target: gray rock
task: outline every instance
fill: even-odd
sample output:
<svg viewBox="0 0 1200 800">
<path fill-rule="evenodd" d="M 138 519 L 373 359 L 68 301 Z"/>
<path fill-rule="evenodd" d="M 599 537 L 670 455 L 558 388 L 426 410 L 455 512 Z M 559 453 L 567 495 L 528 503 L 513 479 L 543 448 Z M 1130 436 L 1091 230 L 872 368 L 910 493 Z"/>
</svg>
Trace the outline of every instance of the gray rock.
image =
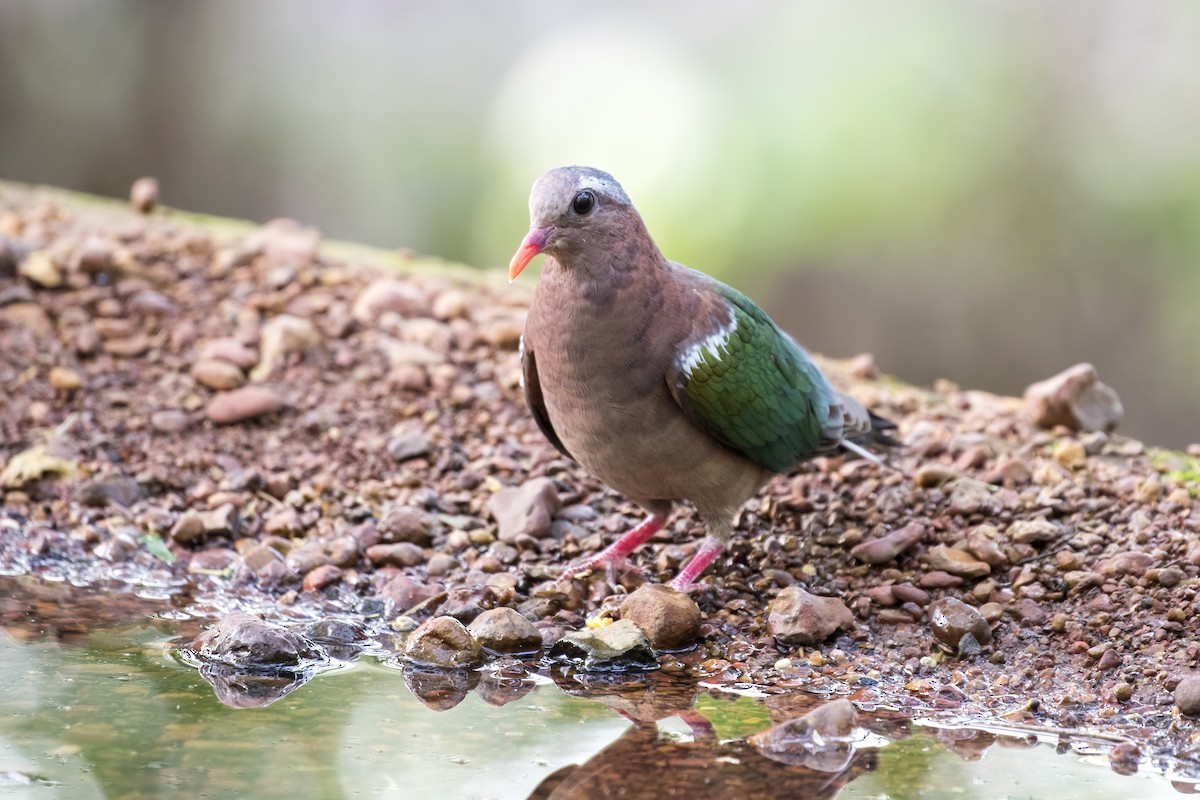
<svg viewBox="0 0 1200 800">
<path fill-rule="evenodd" d="M 132 478 L 123 476 L 114 476 L 89 480 L 79 485 L 75 492 L 74 499 L 81 505 L 96 507 L 102 507 L 111 504 L 127 507 L 134 505 L 145 495 L 140 484 Z"/>
<path fill-rule="evenodd" d="M 386 445 L 387 452 L 396 462 L 401 462 L 428 454 L 431 448 L 431 444 L 426 434 L 418 428 L 410 428 L 400 432 L 389 439 Z"/>
<path fill-rule="evenodd" d="M 1123 418 L 1123 406 L 1116 392 L 1110 387 L 1099 381 L 1095 366 L 1082 362 L 1044 381 L 1030 385 L 1023 394 L 1036 424 L 1046 429 L 1060 424 L 1074 430 L 1089 431 L 1112 431 Z"/>
<path fill-rule="evenodd" d="M 630 620 L 620 620 L 609 625 L 595 629 L 585 629 L 568 634 L 553 645 L 548 656 L 552 660 L 570 664 L 587 672 L 610 672 L 643 671 L 657 669 L 658 663 L 645 634 Z"/>
<path fill-rule="evenodd" d="M 429 528 L 424 514 L 418 508 L 393 504 L 386 507 L 378 525 L 378 529 L 382 542 L 409 542 L 422 546 L 428 546 L 431 540 Z"/>
<path fill-rule="evenodd" d="M 468 629 L 484 648 L 493 652 L 506 654 L 533 653 L 541 649 L 541 635 L 531 622 L 514 609 L 507 607 L 500 607 L 482 612 L 469 624 Z"/>
<path fill-rule="evenodd" d="M 620 618 L 633 621 L 646 635 L 655 651 L 670 651 L 681 650 L 694 644 L 700 634 L 701 612 L 697 604 L 687 595 L 661 584 L 644 584 L 626 598 L 620 605 Z"/>
<path fill-rule="evenodd" d="M 770 605 L 768 619 L 768 632 L 784 645 L 811 645 L 823 641 L 839 630 L 853 628 L 855 624 L 853 614 L 840 599 L 812 595 L 799 586 L 794 585 L 783 589 Z"/>
<path fill-rule="evenodd" d="M 949 508 L 952 513 L 962 514 L 987 513 L 995 510 L 997 506 L 995 499 L 987 485 L 975 480 L 963 479 L 955 482 L 952 487 L 949 499 Z"/>
<path fill-rule="evenodd" d="M 459 562 L 455 557 L 445 553 L 435 553 L 429 558 L 426 568 L 427 574 L 431 577 L 438 577 L 443 576 L 458 568 Z"/>
<path fill-rule="evenodd" d="M 302 661 L 322 658 L 322 652 L 300 634 L 276 624 L 270 623 L 248 614 L 236 612 L 222 618 L 211 628 L 201 634 L 192 642 L 191 647 L 199 657 L 248 670 L 298 666 Z"/>
<path fill-rule="evenodd" d="M 1200 677 L 1189 677 L 1180 681 L 1174 692 L 1174 702 L 1182 714 L 1189 716 L 1200 716 Z"/>
<path fill-rule="evenodd" d="M 946 597 L 935 601 L 928 610 L 930 626 L 935 638 L 945 649 L 963 656 L 973 655 L 992 643 L 991 629 L 983 615 L 979 610 L 955 598 Z"/>
<path fill-rule="evenodd" d="M 547 478 L 536 478 L 516 487 L 510 487 L 499 490 L 488 500 L 488 509 L 498 525 L 498 539 L 507 544 L 514 544 L 522 535 L 538 539 L 545 538 L 550 532 L 551 520 L 562 504 L 552 481 Z"/>
<path fill-rule="evenodd" d="M 406 639 L 404 650 L 405 659 L 419 665 L 444 669 L 472 668 L 482 662 L 482 647 L 462 623 L 451 617 L 438 615 L 417 627 Z"/>
<path fill-rule="evenodd" d="M 485 611 L 481 604 L 487 591 L 483 586 L 457 586 L 448 590 L 445 598 L 438 611 L 444 615 L 453 617 L 468 626 Z"/>
</svg>

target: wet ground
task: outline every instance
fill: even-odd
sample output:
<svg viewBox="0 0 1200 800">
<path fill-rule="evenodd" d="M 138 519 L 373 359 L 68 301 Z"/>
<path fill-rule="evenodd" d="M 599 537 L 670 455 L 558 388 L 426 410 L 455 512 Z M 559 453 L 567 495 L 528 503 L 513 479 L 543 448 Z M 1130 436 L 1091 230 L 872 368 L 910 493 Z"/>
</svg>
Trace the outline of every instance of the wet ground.
<svg viewBox="0 0 1200 800">
<path fill-rule="evenodd" d="M 1113 743 L 1099 737 L 1039 735 L 1019 729 L 944 727 L 914 723 L 887 709 L 862 710 L 851 741 L 809 752 L 763 753 L 751 737 L 822 702 L 821 695 L 743 692 L 664 675 L 591 677 L 532 673 L 509 682 L 489 668 L 478 673 L 474 687 L 460 692 L 424 691 L 419 676 L 378 648 L 349 663 L 320 671 L 311 680 L 266 706 L 236 708 L 221 704 L 204 677 L 172 647 L 181 632 L 197 631 L 203 622 L 189 608 L 117 590 L 102 606 L 91 589 L 10 576 L 0 580 L 4 611 L 0 647 L 0 794 L 18 798 L 244 797 L 337 798 L 343 797 L 550 798 L 646 797 L 829 798 L 1155 798 L 1191 790 L 1190 783 L 1171 784 L 1157 765 L 1113 767 L 1105 758 Z"/>
<path fill-rule="evenodd" d="M 634 556 L 634 570 L 547 588 L 563 561 L 593 551 L 638 520 L 638 512 L 556 453 L 535 428 L 520 399 L 516 345 L 528 292 L 501 279 L 402 255 L 321 243 L 316 231 L 281 222 L 254 228 L 160 213 L 153 215 L 0 184 L 0 547 L 0 572 L 27 582 L 1 595 L 9 656 L 33 659 L 18 675 L 38 692 L 5 691 L 16 705 L 8 722 L 57 703 L 57 732 L 35 742 L 5 779 L 13 785 L 81 752 L 62 730 L 111 744 L 135 697 L 162 709 L 179 753 L 137 762 L 151 740 L 136 740 L 103 780 L 177 783 L 219 770 L 219 781 L 256 780 L 264 742 L 295 750 L 328 782 L 362 769 L 362 787 L 387 794 L 387 765 L 407 753 L 448 780 L 500 782 L 469 797 L 524 797 L 566 763 L 586 764 L 540 796 L 569 797 L 594 776 L 615 794 L 625 774 L 604 762 L 670 764 L 673 785 L 688 787 L 688 764 L 715 765 L 736 786 L 804 785 L 811 796 L 953 796 L 1001 797 L 1105 796 L 1135 797 L 1186 791 L 1200 774 L 1193 721 L 1175 705 L 1174 689 L 1197 670 L 1196 580 L 1200 575 L 1200 468 L 1195 455 L 1165 452 L 1116 435 L 1036 428 L 1022 402 L 943 385 L 926 392 L 877 375 L 868 358 L 830 366 L 839 382 L 899 425 L 906 448 L 886 471 L 858 459 L 822 459 L 774 481 L 741 517 L 739 541 L 693 594 L 705 616 L 695 647 L 659 658 L 660 670 L 618 681 L 505 658 L 468 673 L 406 672 L 398 657 L 411 625 L 438 614 L 466 620 L 491 607 L 512 606 L 533 620 L 546 644 L 608 613 L 638 584 L 674 574 L 702 533 L 687 512 Z M 231 675 L 187 662 L 173 648 L 215 619 L 238 609 L 324 636 L 322 663 L 294 675 Z M 862 736 L 845 768 L 779 773 L 739 737 L 796 716 L 835 694 L 856 702 Z M 815 645 L 788 644 L 768 627 L 768 611 L 792 585 L 844 602 L 851 622 Z M 964 602 L 984 628 L 952 648 L 932 611 L 947 599 Z M 494 730 L 550 739 L 560 754 L 526 762 L 495 746 Z M 542 511 L 506 528 L 497 499 L 537 482 Z M 522 732 L 516 709 L 561 709 L 564 727 Z M 454 773 L 452 752 L 473 740 L 447 722 L 459 719 L 484 741 Z M 969 756 L 1004 765 L 985 778 Z M 363 710 L 375 727 L 362 730 L 345 721 Z M 171 701 L 204 712 L 172 718 Z M 552 685 L 591 698 L 564 699 Z"/>
</svg>

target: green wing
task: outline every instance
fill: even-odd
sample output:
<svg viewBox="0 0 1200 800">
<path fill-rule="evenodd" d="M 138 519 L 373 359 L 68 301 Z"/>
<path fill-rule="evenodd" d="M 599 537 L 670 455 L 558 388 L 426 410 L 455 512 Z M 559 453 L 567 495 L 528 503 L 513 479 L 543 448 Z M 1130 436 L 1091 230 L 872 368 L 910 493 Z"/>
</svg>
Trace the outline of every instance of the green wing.
<svg viewBox="0 0 1200 800">
<path fill-rule="evenodd" d="M 826 435 L 833 389 L 808 354 L 745 295 L 701 273 L 694 273 L 727 302 L 716 305 L 728 307 L 728 319 L 698 320 L 692 337 L 684 342 L 666 379 L 673 397 L 691 420 L 726 445 L 768 470 L 780 472 L 835 445 Z"/>
</svg>

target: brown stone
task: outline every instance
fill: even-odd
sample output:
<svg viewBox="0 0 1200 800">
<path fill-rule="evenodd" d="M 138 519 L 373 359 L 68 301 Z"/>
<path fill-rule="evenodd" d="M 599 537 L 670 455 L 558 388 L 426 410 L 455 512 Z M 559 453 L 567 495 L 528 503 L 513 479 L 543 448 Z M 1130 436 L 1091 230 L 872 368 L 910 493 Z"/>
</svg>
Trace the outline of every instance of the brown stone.
<svg viewBox="0 0 1200 800">
<path fill-rule="evenodd" d="M 250 669 L 256 668 L 296 666 L 304 660 L 320 657 L 320 653 L 302 636 L 284 627 L 241 612 L 235 612 L 224 617 L 192 642 L 191 647 L 200 657 Z"/>
<path fill-rule="evenodd" d="M 1088 431 L 1112 431 L 1123 418 L 1123 406 L 1115 391 L 1100 381 L 1093 365 L 1082 362 L 1050 378 L 1030 386 L 1025 391 L 1024 396 L 1036 424 L 1045 428 L 1061 425 L 1075 430 Z"/>
<path fill-rule="evenodd" d="M 219 390 L 229 390 L 238 388 L 245 383 L 246 378 L 241 368 L 227 361 L 212 359 L 202 359 L 194 364 L 190 371 L 191 376 L 199 383 L 209 388 Z"/>
<path fill-rule="evenodd" d="M 265 386 L 251 385 L 218 394 L 207 404 L 205 412 L 209 419 L 218 424 L 234 424 L 278 411 L 286 405 L 284 398 L 273 388 Z"/>
<path fill-rule="evenodd" d="M 986 563 L 978 560 L 965 551 L 943 545 L 938 545 L 929 549 L 922 557 L 932 570 L 938 570 L 966 578 L 978 578 L 990 574 L 992 568 Z"/>
<path fill-rule="evenodd" d="M 411 567 L 424 563 L 426 559 L 424 550 L 419 546 L 410 542 L 398 542 L 396 543 L 384 543 L 373 545 L 366 550 L 366 556 L 373 563 L 377 565 L 389 565 L 403 567 Z"/>
<path fill-rule="evenodd" d="M 924 525 L 914 522 L 908 524 L 881 537 L 865 541 L 855 546 L 850 552 L 853 557 L 867 564 L 878 565 L 893 560 L 923 539 L 926 532 Z"/>
<path fill-rule="evenodd" d="M 130 202 L 134 209 L 141 213 L 146 214 L 150 213 L 158 202 L 159 188 L 158 181 L 152 177 L 140 177 L 132 184 L 130 192 Z"/>
<path fill-rule="evenodd" d="M 784 645 L 812 645 L 823 641 L 840 630 L 853 628 L 855 624 L 853 614 L 839 598 L 814 596 L 799 586 L 793 585 L 784 589 L 770 604 L 768 619 L 768 632 Z"/>
<path fill-rule="evenodd" d="M 552 481 L 547 478 L 536 478 L 516 487 L 507 487 L 496 492 L 488 501 L 488 510 L 498 524 L 498 539 L 510 545 L 524 535 L 538 540 L 549 535 L 552 515 L 561 508 L 561 502 Z"/>
<path fill-rule="evenodd" d="M 405 659 L 417 665 L 446 669 L 470 668 L 482 662 L 482 647 L 462 623 L 450 616 L 438 616 L 427 621 L 411 632 L 405 642 L 404 653 Z"/>
<path fill-rule="evenodd" d="M 477 615 L 468 627 L 469 632 L 489 651 L 508 654 L 533 653 L 539 650 L 542 644 L 541 633 L 529 620 L 512 608 L 500 607 L 484 611 Z"/>
<path fill-rule="evenodd" d="M 1200 716 L 1200 677 L 1187 677 L 1180 681 L 1174 692 L 1174 701 L 1181 713 L 1187 716 Z"/>
<path fill-rule="evenodd" d="M 342 569 L 332 564 L 324 564 L 313 569 L 305 575 L 302 584 L 304 591 L 317 591 L 339 581 L 343 573 Z"/>
<path fill-rule="evenodd" d="M 929 606 L 929 623 L 935 639 L 949 650 L 964 655 L 972 654 L 971 650 L 978 650 L 991 644 L 992 640 L 991 629 L 983 615 L 979 610 L 954 598 L 942 598 Z"/>
<path fill-rule="evenodd" d="M 687 595 L 661 584 L 647 584 L 640 587 L 626 598 L 620 605 L 620 618 L 632 620 L 646 635 L 654 651 L 666 651 L 681 650 L 694 644 L 699 635 L 701 620 L 701 611 L 695 602 Z"/>
</svg>

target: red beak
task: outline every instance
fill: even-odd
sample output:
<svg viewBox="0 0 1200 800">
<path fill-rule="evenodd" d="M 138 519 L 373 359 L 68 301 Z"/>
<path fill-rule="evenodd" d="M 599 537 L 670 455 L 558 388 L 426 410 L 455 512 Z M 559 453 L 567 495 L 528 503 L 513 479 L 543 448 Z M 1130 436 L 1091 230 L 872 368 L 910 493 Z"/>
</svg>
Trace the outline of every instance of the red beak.
<svg viewBox="0 0 1200 800">
<path fill-rule="evenodd" d="M 510 282 L 514 281 L 520 273 L 527 265 L 532 258 L 542 252 L 545 247 L 550 236 L 555 230 L 554 225 L 541 228 L 533 228 L 528 232 L 510 263 L 508 275 Z"/>
</svg>

